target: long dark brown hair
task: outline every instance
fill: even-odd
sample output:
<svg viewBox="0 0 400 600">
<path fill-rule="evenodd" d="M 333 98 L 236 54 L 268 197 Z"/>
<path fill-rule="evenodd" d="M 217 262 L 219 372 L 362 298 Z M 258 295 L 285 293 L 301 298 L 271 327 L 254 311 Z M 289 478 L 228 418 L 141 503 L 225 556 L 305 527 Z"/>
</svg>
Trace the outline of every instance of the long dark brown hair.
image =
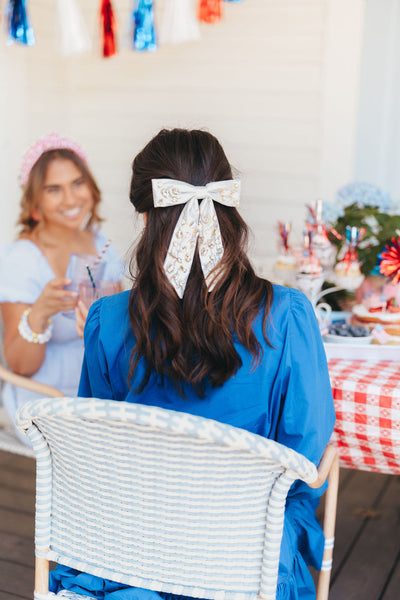
<svg viewBox="0 0 400 600">
<path fill-rule="evenodd" d="M 99 204 L 101 201 L 101 194 L 97 184 L 87 164 L 80 156 L 70 149 L 61 148 L 46 151 L 39 158 L 32 168 L 29 174 L 28 180 L 24 188 L 20 205 L 21 209 L 17 224 L 20 228 L 20 234 L 31 233 L 38 223 L 31 215 L 39 205 L 40 199 L 47 173 L 48 167 L 53 160 L 57 159 L 70 160 L 80 171 L 92 194 L 94 203 L 92 213 L 86 227 L 89 228 L 93 225 L 99 224 L 103 220 L 98 213 Z"/>
<path fill-rule="evenodd" d="M 221 231 L 224 253 L 218 267 L 218 278 L 213 291 L 207 290 L 197 250 L 182 300 L 178 296 L 166 276 L 163 265 L 172 235 L 183 205 L 154 209 L 151 180 L 157 178 L 170 178 L 202 187 L 210 182 L 233 179 L 231 168 L 219 141 L 207 131 L 174 129 L 160 131 L 133 160 L 130 201 L 139 213 L 147 213 L 147 222 L 131 262 L 131 271 L 134 282 L 129 301 L 129 319 L 136 341 L 130 360 L 129 381 L 142 357 L 145 361 L 145 375 L 134 391 L 141 393 L 154 373 L 161 379 L 168 378 L 173 381 L 178 392 L 184 396 L 184 382 L 191 384 L 198 396 L 204 397 L 207 386 L 219 387 L 237 372 L 242 363 L 234 344 L 236 338 L 252 354 L 254 365 L 262 358 L 262 350 L 252 328 L 255 317 L 263 308 L 263 329 L 266 342 L 266 321 L 272 300 L 272 285 L 256 276 L 246 254 L 248 228 L 236 208 L 214 203 Z"/>
</svg>

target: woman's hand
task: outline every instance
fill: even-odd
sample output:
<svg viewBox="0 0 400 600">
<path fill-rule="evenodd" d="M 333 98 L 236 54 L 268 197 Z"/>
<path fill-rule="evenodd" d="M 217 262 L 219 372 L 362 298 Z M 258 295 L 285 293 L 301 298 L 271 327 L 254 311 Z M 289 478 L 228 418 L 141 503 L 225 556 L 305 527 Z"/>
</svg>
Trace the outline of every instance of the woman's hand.
<svg viewBox="0 0 400 600">
<path fill-rule="evenodd" d="M 47 328 L 49 319 L 55 314 L 61 312 L 65 312 L 73 310 L 77 304 L 78 293 L 74 291 L 63 289 L 72 282 L 70 278 L 55 278 L 47 283 L 39 297 L 33 305 L 29 317 L 29 324 L 32 329 L 37 332 L 42 332 Z"/>
<path fill-rule="evenodd" d="M 84 329 L 88 313 L 88 309 L 83 301 L 79 300 L 77 305 L 75 309 L 76 323 L 76 329 L 79 337 L 83 338 Z"/>
<path fill-rule="evenodd" d="M 50 318 L 54 315 L 60 312 L 66 312 L 75 308 L 78 298 L 78 293 L 64 288 L 71 283 L 71 279 L 64 277 L 57 277 L 47 283 L 39 297 L 33 305 L 29 317 L 29 324 L 32 329 L 39 333 L 43 331 L 47 328 Z"/>
<path fill-rule="evenodd" d="M 27 376 L 31 376 L 38 371 L 44 361 L 46 350 L 46 344 L 32 343 L 26 340 L 19 334 L 18 326 L 24 311 L 29 307 L 28 323 L 31 330 L 37 333 L 43 333 L 49 325 L 49 319 L 58 312 L 73 310 L 77 303 L 77 292 L 63 289 L 72 281 L 67 278 L 55 278 L 47 283 L 42 292 L 34 304 L 14 303 L 2 303 L 1 308 L 4 331 L 4 353 L 9 366 L 16 373 Z"/>
</svg>

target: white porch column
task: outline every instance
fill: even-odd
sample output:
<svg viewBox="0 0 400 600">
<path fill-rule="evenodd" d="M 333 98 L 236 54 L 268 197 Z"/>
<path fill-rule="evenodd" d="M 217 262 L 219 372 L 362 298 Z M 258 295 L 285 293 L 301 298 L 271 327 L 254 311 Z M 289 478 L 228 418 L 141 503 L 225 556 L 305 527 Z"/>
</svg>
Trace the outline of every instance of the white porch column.
<svg viewBox="0 0 400 600">
<path fill-rule="evenodd" d="M 326 21 L 324 63 L 322 70 L 323 78 L 321 89 L 322 96 L 321 125 L 321 156 L 319 186 L 319 195 L 322 200 L 332 201 L 338 188 L 354 179 L 354 172 L 361 59 L 363 25 L 365 0 L 326 0 Z"/>
</svg>

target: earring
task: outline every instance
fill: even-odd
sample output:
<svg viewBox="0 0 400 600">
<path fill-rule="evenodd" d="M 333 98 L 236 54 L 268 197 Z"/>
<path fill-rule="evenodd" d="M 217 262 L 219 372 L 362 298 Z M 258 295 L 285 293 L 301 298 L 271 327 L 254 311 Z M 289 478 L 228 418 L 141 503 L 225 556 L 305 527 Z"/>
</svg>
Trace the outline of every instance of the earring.
<svg viewBox="0 0 400 600">
<path fill-rule="evenodd" d="M 40 221 L 40 218 L 38 209 L 34 209 L 31 213 L 31 217 L 33 221 L 38 222 Z"/>
</svg>

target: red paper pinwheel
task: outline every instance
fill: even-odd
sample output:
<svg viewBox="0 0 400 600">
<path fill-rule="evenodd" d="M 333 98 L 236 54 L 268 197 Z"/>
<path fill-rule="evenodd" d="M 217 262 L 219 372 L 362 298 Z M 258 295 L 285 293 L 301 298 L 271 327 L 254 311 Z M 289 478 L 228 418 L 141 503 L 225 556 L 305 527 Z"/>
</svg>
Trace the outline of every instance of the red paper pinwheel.
<svg viewBox="0 0 400 600">
<path fill-rule="evenodd" d="M 380 255 L 380 260 L 379 269 L 382 274 L 392 279 L 392 283 L 396 284 L 400 282 L 400 237 L 396 239 L 393 237 L 390 244 L 387 245 L 384 250 Z"/>
</svg>

